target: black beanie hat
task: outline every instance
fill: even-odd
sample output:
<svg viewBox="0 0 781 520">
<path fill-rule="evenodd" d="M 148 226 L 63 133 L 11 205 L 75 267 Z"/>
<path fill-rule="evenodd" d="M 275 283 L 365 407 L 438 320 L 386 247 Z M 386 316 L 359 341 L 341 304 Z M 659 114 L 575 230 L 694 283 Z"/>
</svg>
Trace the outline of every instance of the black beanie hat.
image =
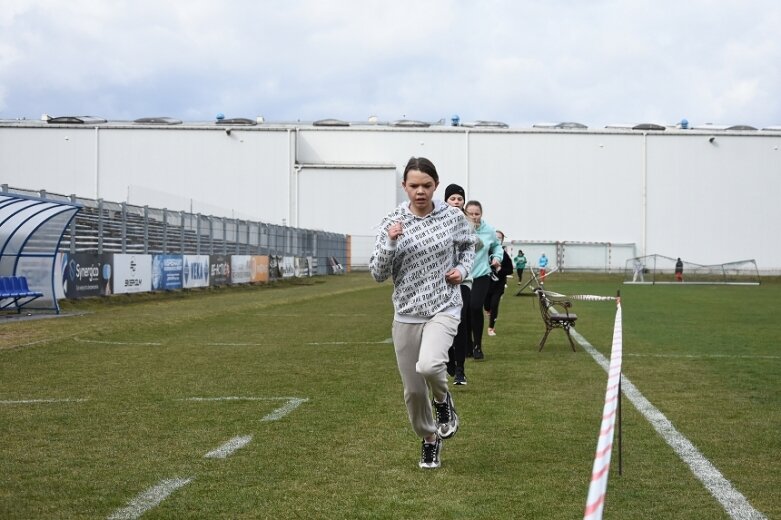
<svg viewBox="0 0 781 520">
<path fill-rule="evenodd" d="M 460 194 L 465 200 L 465 193 L 464 189 L 460 186 L 456 184 L 451 184 L 446 187 L 444 200 L 447 201 L 451 195 L 456 194 Z"/>
</svg>

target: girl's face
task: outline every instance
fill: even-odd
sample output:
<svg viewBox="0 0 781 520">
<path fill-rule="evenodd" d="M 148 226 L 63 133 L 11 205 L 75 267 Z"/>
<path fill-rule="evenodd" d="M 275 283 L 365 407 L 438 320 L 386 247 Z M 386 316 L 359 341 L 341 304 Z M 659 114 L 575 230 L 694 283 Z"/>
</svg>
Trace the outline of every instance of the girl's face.
<svg viewBox="0 0 781 520">
<path fill-rule="evenodd" d="M 480 206 L 474 204 L 468 206 L 465 211 L 467 216 L 473 223 L 473 224 L 477 226 L 481 223 L 482 211 Z"/>
<path fill-rule="evenodd" d="M 465 203 L 464 197 L 462 195 L 455 193 L 450 196 L 446 201 L 448 205 L 462 209 Z"/>
<path fill-rule="evenodd" d="M 438 184 L 431 176 L 418 170 L 411 170 L 407 172 L 406 179 L 403 181 L 402 186 L 410 199 L 410 210 L 415 214 L 419 216 L 424 216 L 430 213 L 433 209 L 432 198 Z"/>
</svg>

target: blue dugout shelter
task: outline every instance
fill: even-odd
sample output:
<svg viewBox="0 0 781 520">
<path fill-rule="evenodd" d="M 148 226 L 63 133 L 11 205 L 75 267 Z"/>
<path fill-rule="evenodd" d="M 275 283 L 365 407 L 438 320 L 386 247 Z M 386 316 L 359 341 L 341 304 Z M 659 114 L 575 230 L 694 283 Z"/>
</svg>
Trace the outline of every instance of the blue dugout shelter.
<svg viewBox="0 0 781 520">
<path fill-rule="evenodd" d="M 59 313 L 57 298 L 56 284 L 62 284 L 62 274 L 57 267 L 57 253 L 65 231 L 81 207 L 79 204 L 7 193 L 0 193 L 0 277 L 21 276 L 26 277 L 30 290 L 39 292 L 44 295 L 25 305 L 25 309 L 54 310 Z"/>
</svg>

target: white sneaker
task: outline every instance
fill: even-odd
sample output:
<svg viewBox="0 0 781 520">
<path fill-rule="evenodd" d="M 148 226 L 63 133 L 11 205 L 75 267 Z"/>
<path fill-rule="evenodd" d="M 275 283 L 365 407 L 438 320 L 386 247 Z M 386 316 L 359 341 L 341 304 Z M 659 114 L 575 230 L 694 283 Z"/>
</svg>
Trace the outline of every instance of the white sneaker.
<svg viewBox="0 0 781 520">
<path fill-rule="evenodd" d="M 421 459 L 418 466 L 423 469 L 435 469 L 440 467 L 440 454 L 442 446 L 442 440 L 438 435 L 434 444 L 429 444 L 424 441 L 422 442 Z"/>
<path fill-rule="evenodd" d="M 488 328 L 487 332 L 488 336 L 496 336 L 496 333 L 494 328 Z"/>
<path fill-rule="evenodd" d="M 459 425 L 459 420 L 450 392 L 447 392 L 444 403 L 439 403 L 434 400 L 432 402 L 435 411 L 438 437 L 442 439 L 447 439 L 453 436 L 458 431 Z"/>
</svg>

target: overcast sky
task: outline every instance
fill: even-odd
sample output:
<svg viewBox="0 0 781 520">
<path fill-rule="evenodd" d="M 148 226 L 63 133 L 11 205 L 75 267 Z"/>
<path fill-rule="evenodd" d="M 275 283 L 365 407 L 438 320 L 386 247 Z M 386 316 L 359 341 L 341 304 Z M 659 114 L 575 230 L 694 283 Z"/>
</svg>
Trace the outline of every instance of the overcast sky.
<svg viewBox="0 0 781 520">
<path fill-rule="evenodd" d="M 746 124 L 758 127 L 781 125 L 781 1 L 775 0 L 235 0 L 0 0 L 0 119 L 38 118 L 42 115 L 94 115 L 113 120 L 165 115 L 188 121 L 213 120 L 217 112 L 229 117 L 265 117 L 267 121 L 311 121 L 328 117 L 360 122 L 375 114 L 382 122 L 407 118 L 434 122 L 458 114 L 462 121 L 493 120 L 524 128 L 540 122 L 576 121 L 598 128 L 610 123 L 676 123 L 685 118 L 692 124 Z"/>
</svg>

